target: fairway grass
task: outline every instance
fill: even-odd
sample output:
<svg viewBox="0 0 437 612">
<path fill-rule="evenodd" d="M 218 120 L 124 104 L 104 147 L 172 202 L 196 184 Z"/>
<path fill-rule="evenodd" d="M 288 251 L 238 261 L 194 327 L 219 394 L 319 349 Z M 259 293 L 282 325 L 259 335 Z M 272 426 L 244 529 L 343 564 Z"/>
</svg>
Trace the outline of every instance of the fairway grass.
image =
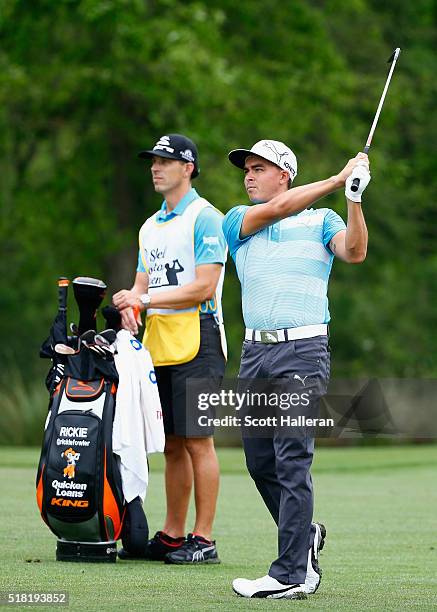
<svg viewBox="0 0 437 612">
<path fill-rule="evenodd" d="M 214 533 L 222 563 L 208 566 L 169 566 L 153 562 L 118 562 L 112 565 L 55 562 L 56 539 L 41 520 L 35 501 L 34 481 L 39 449 L 0 448 L 1 521 L 0 591 L 69 591 L 71 610 L 185 610 L 273 610 L 297 607 L 301 610 L 437 610 L 437 445 L 369 448 L 318 449 L 313 470 L 315 489 L 315 518 L 326 524 L 328 532 L 326 544 L 321 556 L 321 565 L 324 571 L 320 589 L 305 601 L 265 600 L 247 600 L 233 595 L 231 584 L 235 577 L 257 578 L 267 573 L 270 563 L 276 556 L 276 528 L 244 467 L 241 449 L 220 449 L 221 487 Z M 162 456 L 152 456 L 149 491 L 145 506 L 152 534 L 161 527 L 165 508 L 163 489 Z M 191 507 L 188 528 L 192 528 L 193 512 Z"/>
</svg>

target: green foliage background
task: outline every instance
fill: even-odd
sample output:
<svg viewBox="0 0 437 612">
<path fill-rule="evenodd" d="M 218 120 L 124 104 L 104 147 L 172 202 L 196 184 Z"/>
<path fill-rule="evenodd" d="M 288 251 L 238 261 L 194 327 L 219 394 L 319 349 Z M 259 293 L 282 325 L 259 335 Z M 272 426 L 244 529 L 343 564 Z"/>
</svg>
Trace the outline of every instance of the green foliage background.
<svg viewBox="0 0 437 612">
<path fill-rule="evenodd" d="M 195 187 L 223 211 L 246 201 L 240 173 L 227 162 L 226 152 L 266 137 L 286 141 L 296 153 L 300 164 L 296 185 L 336 174 L 363 145 L 384 84 L 387 59 L 396 46 L 403 48 L 371 151 L 372 179 L 364 200 L 370 238 L 368 258 L 362 266 L 335 265 L 330 290 L 334 376 L 388 376 L 431 377 L 436 374 L 436 230 L 435 217 L 437 170 L 436 72 L 437 6 L 435 0 L 398 1 L 354 0 L 185 1 L 167 0 L 0 0 L 0 222 L 1 334 L 0 353 L 3 374 L 24 366 L 38 384 L 45 365 L 38 362 L 38 349 L 56 309 L 56 280 L 59 275 L 103 277 L 112 292 L 131 285 L 135 271 L 138 227 L 161 203 L 151 189 L 148 171 L 136 157 L 136 152 L 171 130 L 186 133 L 200 145 L 201 173 Z M 230 351 L 229 373 L 237 369 L 242 335 L 239 288 L 232 261 L 228 263 L 224 305 Z M 344 215 L 346 209 L 342 192 L 322 202 Z"/>
</svg>

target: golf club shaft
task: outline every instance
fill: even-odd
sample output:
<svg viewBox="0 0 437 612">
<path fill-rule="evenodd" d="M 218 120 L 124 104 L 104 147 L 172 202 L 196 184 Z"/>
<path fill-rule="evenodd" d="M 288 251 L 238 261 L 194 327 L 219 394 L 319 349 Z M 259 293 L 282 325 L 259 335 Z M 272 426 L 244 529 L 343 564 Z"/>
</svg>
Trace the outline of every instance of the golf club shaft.
<svg viewBox="0 0 437 612">
<path fill-rule="evenodd" d="M 58 308 L 59 312 L 66 312 L 67 306 L 67 296 L 69 283 L 70 281 L 65 277 L 59 277 L 58 282 Z"/>
<path fill-rule="evenodd" d="M 388 89 L 397 60 L 401 50 L 401 49 L 397 47 L 389 61 L 392 60 L 392 62 L 381 97 L 379 103 L 365 146 L 363 152 L 367 154 L 370 148 L 373 137 L 382 109 Z M 355 178 L 352 183 L 351 190 L 355 192 L 358 190 L 360 182 L 360 178 Z"/>
</svg>

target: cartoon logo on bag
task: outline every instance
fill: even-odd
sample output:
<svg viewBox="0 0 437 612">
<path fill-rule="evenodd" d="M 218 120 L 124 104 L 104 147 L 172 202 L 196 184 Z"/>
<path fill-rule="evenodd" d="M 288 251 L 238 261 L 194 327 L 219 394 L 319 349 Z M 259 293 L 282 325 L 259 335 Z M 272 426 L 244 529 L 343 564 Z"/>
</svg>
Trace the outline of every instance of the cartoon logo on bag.
<svg viewBox="0 0 437 612">
<path fill-rule="evenodd" d="M 75 475 L 76 465 L 80 457 L 80 453 L 78 453 L 71 447 L 61 453 L 61 457 L 64 457 L 68 465 L 63 469 L 63 475 L 69 479 L 74 479 Z"/>
</svg>

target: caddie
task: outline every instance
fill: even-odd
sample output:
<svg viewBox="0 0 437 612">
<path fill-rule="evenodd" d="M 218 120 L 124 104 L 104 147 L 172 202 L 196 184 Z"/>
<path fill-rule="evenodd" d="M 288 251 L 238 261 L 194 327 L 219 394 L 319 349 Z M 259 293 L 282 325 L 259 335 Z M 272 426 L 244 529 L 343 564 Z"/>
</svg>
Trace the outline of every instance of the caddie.
<svg viewBox="0 0 437 612">
<path fill-rule="evenodd" d="M 161 400 L 166 438 L 165 451 L 165 474 L 167 513 L 163 528 L 149 542 L 147 558 L 177 564 L 219 563 L 217 548 L 211 536 L 218 492 L 219 470 L 211 429 L 204 426 L 200 437 L 193 437 L 186 416 L 186 383 L 189 378 L 207 378 L 222 379 L 225 367 L 226 345 L 222 316 L 221 297 L 227 246 L 222 231 L 222 214 L 196 192 L 190 183 L 199 173 L 198 150 L 193 140 L 179 134 L 168 134 L 161 137 L 152 149 L 141 151 L 138 156 L 151 162 L 151 171 L 154 189 L 165 198 L 159 210 L 145 221 L 139 232 L 139 253 L 136 277 L 132 290 L 121 290 L 113 296 L 113 303 L 121 312 L 124 327 L 137 334 L 139 321 L 134 310 L 146 311 L 146 325 L 144 341 L 152 356 Z M 185 537 L 185 525 L 193 481 L 195 497 L 196 515 L 193 531 Z M 128 551 L 121 551 L 120 558 L 132 558 Z"/>
<path fill-rule="evenodd" d="M 241 283 L 243 316 L 246 328 L 239 374 L 240 379 L 275 379 L 304 381 L 308 377 L 317 383 L 321 395 L 326 392 L 330 369 L 330 357 L 328 345 L 328 325 L 330 318 L 327 295 L 328 283 L 334 256 L 348 263 L 361 263 L 366 257 L 368 235 L 361 205 L 361 195 L 370 180 L 368 157 L 362 153 L 350 160 L 341 172 L 325 180 L 294 188 L 290 187 L 297 173 L 297 160 L 290 148 L 281 142 L 262 139 L 250 149 L 236 149 L 229 153 L 230 162 L 244 171 L 244 185 L 252 205 L 237 205 L 227 213 L 223 222 L 224 234 Z M 321 575 L 317 557 L 326 537 L 325 526 L 312 522 L 313 492 L 310 471 L 314 450 L 314 438 L 310 435 L 290 437 L 276 431 L 269 437 L 243 437 L 247 468 L 278 527 L 278 556 L 265 576 L 255 579 L 239 578 L 233 581 L 234 592 L 245 597 L 304 599 L 318 588 Z M 347 225 L 335 211 L 328 208 L 306 209 L 315 201 L 345 186 L 347 206 Z M 358 192 L 351 191 L 352 178 L 361 178 Z"/>
</svg>

